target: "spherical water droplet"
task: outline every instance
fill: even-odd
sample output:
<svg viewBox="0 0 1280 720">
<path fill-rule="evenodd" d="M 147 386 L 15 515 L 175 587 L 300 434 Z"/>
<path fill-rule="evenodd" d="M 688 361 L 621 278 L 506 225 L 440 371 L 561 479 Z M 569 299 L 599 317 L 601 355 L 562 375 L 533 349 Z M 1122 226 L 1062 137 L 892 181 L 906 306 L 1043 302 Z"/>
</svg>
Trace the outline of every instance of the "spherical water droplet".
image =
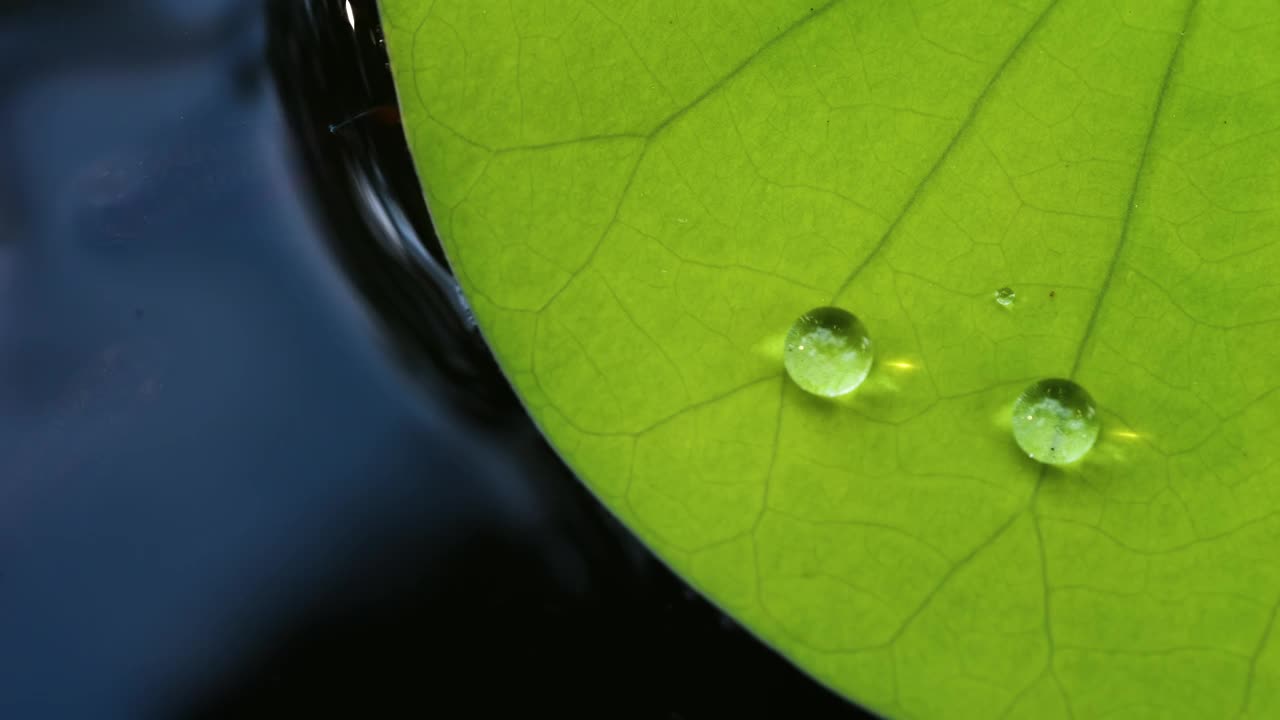
<svg viewBox="0 0 1280 720">
<path fill-rule="evenodd" d="M 996 302 L 1003 307 L 1008 307 L 1013 305 L 1016 297 L 1016 295 L 1013 289 L 1009 287 L 1003 287 L 995 291 L 994 295 Z"/>
<path fill-rule="evenodd" d="M 835 307 L 818 307 L 804 314 L 796 321 L 787 335 L 784 351 L 784 364 L 789 375 L 798 386 L 811 393 L 826 397 L 837 397 L 853 391 L 864 381 L 870 370 L 873 360 L 871 340 L 864 325 L 851 313 Z"/>
<path fill-rule="evenodd" d="M 1092 448 L 1099 434 L 1100 426 L 1093 399 L 1081 386 L 1068 379 L 1044 379 L 1030 386 L 1019 396 L 1014 406 L 1012 418 L 1013 433 L 1018 446 L 1032 458 L 1045 464 L 1062 465 L 1077 461 Z"/>
</svg>

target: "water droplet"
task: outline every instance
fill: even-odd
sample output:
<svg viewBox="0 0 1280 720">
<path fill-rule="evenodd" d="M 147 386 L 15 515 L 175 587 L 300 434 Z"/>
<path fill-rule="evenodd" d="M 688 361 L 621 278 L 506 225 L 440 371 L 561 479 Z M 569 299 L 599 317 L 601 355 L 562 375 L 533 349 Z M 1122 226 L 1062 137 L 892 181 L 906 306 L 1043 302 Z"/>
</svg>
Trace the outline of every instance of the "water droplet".
<svg viewBox="0 0 1280 720">
<path fill-rule="evenodd" d="M 1013 305 L 1016 297 L 1016 295 L 1013 289 L 1009 287 L 1003 287 L 995 291 L 994 295 L 996 302 L 1003 307 L 1008 307 Z"/>
<path fill-rule="evenodd" d="M 1015 403 L 1012 418 L 1013 435 L 1019 447 L 1032 458 L 1043 463 L 1055 465 L 1069 464 L 1080 459 L 1092 448 L 1099 434 L 1100 426 L 1093 399 L 1083 388 L 1070 379 L 1043 379 L 1024 390 Z"/>
<path fill-rule="evenodd" d="M 865 327 L 855 316 L 845 310 L 833 307 L 818 307 L 800 316 L 787 335 L 784 351 L 784 364 L 789 375 L 798 386 L 810 393 L 826 397 L 838 397 L 853 391 L 866 379 L 873 361 L 872 343 Z"/>
</svg>

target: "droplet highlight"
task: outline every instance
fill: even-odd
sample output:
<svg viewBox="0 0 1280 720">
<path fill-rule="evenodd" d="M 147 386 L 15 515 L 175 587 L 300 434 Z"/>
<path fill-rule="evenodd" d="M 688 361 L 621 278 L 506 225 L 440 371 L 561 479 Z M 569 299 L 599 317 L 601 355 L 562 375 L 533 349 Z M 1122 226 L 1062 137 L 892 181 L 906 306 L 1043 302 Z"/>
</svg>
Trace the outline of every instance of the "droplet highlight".
<svg viewBox="0 0 1280 720">
<path fill-rule="evenodd" d="M 872 342 L 864 325 L 857 317 L 845 310 L 833 307 L 819 307 L 805 313 L 798 318 L 788 333 L 784 349 L 784 364 L 788 374 L 799 387 L 812 394 L 832 398 L 848 394 L 861 385 L 868 375 L 873 362 Z"/>
<path fill-rule="evenodd" d="M 1079 461 L 1094 445 L 1101 429 L 1093 399 L 1080 385 L 1068 379 L 1052 378 L 1039 381 L 1024 390 L 1015 403 L 1012 416 L 1012 425 L 1014 437 L 1019 447 L 1033 459 L 1045 464 L 1064 465 Z"/>
<path fill-rule="evenodd" d="M 1000 305 L 1004 307 L 1009 307 L 1014 304 L 1016 297 L 1015 291 L 1009 287 L 1003 287 L 995 291 L 994 296 L 995 301 Z"/>
</svg>

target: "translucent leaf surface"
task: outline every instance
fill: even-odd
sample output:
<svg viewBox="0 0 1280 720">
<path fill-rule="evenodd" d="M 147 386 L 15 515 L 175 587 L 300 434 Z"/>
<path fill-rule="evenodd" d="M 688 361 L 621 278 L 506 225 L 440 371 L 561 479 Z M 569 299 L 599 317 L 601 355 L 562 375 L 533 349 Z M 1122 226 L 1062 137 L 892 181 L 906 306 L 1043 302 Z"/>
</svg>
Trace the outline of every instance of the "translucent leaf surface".
<svg viewBox="0 0 1280 720">
<path fill-rule="evenodd" d="M 608 1 L 383 0 L 384 19 L 409 136 L 434 219 L 484 333 L 535 420 L 587 485 L 680 574 L 798 665 L 850 698 L 894 718 L 1280 717 L 1280 633 L 1272 633 L 1280 591 L 1280 166 L 1280 5 L 1273 0 L 1064 0 Z M 782 372 L 782 338 L 800 313 L 827 303 L 850 309 L 869 327 L 878 358 L 869 378 L 847 401 L 823 401 L 801 392 Z M 1023 387 L 1042 377 L 1074 378 L 1097 400 L 1103 433 L 1081 465 L 1046 469 L 1020 453 L 1010 434 L 1009 408 Z M 993 299 L 1003 286 L 1017 294 L 1008 308 Z"/>
</svg>

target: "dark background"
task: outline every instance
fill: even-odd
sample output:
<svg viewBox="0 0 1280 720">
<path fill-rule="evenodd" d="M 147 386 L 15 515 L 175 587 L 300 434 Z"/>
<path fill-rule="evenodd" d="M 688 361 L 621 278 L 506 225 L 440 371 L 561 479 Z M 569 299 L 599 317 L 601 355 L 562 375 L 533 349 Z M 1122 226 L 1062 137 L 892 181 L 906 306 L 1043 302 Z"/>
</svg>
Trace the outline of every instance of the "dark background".
<svg viewBox="0 0 1280 720">
<path fill-rule="evenodd" d="M 681 584 L 584 491 L 530 424 L 476 334 L 439 254 L 405 148 L 371 0 L 353 2 L 354 29 L 339 2 L 224 0 L 0 1 L 0 718 L 207 718 L 273 716 L 469 716 L 499 706 L 534 715 L 673 718 L 861 716 L 786 663 Z"/>
</svg>

